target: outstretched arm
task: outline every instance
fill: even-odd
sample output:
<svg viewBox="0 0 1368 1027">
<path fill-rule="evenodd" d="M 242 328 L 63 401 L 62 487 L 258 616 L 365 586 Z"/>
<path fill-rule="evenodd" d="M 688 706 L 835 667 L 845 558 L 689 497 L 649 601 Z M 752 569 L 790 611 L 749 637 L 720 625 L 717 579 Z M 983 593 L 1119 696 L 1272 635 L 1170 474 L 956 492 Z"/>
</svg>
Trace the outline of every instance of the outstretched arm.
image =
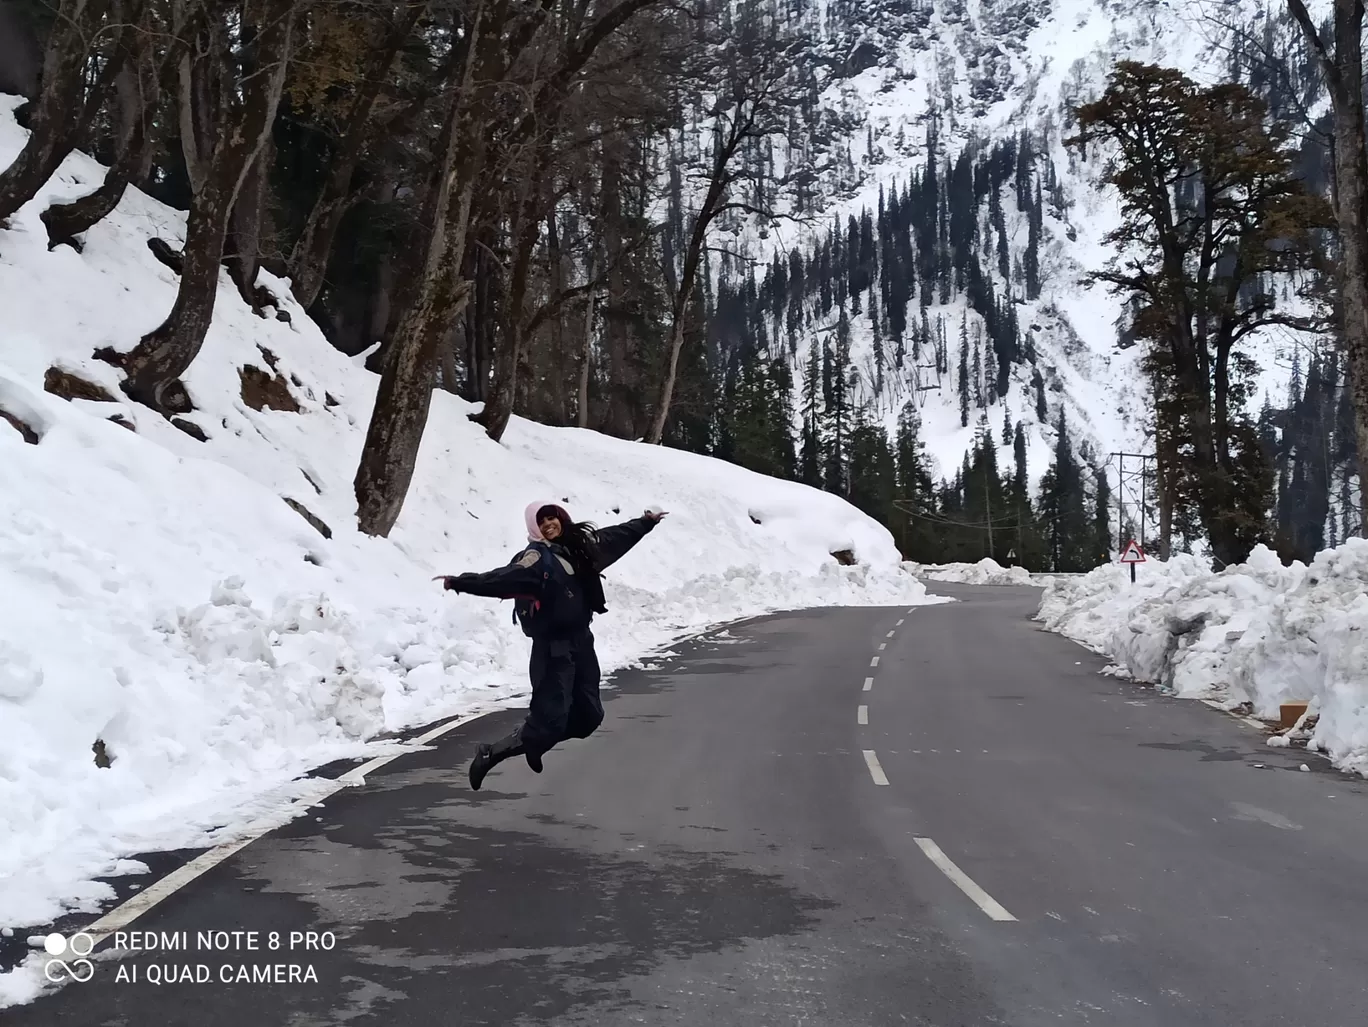
<svg viewBox="0 0 1368 1027">
<path fill-rule="evenodd" d="M 541 555 L 536 549 L 529 549 L 507 566 L 481 573 L 469 573 L 441 578 L 445 589 L 468 594 L 501 599 L 521 597 L 540 598 L 545 576 L 540 567 Z"/>
<path fill-rule="evenodd" d="M 598 533 L 597 549 L 598 555 L 598 570 L 602 571 L 613 564 L 628 552 L 666 516 L 665 512 L 654 513 L 648 512 L 642 517 L 601 529 Z"/>
</svg>

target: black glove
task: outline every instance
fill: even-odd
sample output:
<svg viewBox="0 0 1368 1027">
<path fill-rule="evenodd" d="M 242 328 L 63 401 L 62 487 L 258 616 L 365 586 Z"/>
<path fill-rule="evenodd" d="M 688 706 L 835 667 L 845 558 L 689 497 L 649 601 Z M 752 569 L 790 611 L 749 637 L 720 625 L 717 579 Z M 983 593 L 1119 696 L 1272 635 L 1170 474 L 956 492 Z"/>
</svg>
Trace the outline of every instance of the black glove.
<svg viewBox="0 0 1368 1027">
<path fill-rule="evenodd" d="M 442 576 L 434 580 L 442 580 L 444 590 L 449 590 L 455 592 L 461 592 L 463 581 L 471 576 L 467 574 L 453 576 Z"/>
</svg>

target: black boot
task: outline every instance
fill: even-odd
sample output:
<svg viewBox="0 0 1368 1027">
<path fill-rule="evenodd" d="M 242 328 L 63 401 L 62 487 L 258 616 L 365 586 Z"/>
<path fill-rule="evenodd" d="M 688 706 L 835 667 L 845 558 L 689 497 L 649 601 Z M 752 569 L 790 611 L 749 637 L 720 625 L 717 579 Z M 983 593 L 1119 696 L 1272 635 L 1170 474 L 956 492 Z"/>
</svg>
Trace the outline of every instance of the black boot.
<svg viewBox="0 0 1368 1027">
<path fill-rule="evenodd" d="M 511 757 L 523 754 L 525 750 L 521 740 L 521 727 L 504 738 L 494 743 L 481 743 L 469 769 L 469 778 L 472 789 L 479 790 L 484 778 L 489 771 L 500 762 Z"/>
<path fill-rule="evenodd" d="M 525 758 L 528 765 L 535 773 L 540 774 L 543 770 L 542 754 L 536 753 L 528 749 L 525 753 Z"/>
</svg>

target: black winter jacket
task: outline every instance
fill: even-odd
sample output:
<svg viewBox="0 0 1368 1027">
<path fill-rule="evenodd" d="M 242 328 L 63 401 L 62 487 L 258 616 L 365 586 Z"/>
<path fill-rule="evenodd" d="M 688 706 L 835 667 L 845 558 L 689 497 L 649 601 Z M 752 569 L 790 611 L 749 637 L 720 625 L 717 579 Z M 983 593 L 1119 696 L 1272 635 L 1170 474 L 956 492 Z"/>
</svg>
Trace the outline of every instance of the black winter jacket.
<svg viewBox="0 0 1368 1027">
<path fill-rule="evenodd" d="M 586 573 L 576 573 L 568 550 L 553 542 L 535 542 L 519 553 L 509 565 L 483 573 L 461 574 L 454 579 L 455 591 L 501 599 L 524 598 L 540 603 L 539 621 L 548 635 L 569 636 L 587 629 L 596 613 L 606 612 L 599 575 L 628 552 L 656 526 L 656 521 L 641 517 L 594 532 L 595 566 Z"/>
</svg>

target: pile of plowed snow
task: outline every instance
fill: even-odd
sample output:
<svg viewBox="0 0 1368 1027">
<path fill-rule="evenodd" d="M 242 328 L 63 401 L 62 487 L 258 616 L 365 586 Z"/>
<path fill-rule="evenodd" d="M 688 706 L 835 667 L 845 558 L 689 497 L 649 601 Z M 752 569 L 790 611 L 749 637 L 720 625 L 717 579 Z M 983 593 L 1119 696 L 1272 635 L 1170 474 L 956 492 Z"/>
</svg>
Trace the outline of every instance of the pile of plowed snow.
<svg viewBox="0 0 1368 1027">
<path fill-rule="evenodd" d="M 1131 586 L 1126 568 L 1112 564 L 1075 579 L 1058 579 L 1046 589 L 1037 618 L 1048 627 L 1108 656 L 1135 679 L 1153 683 L 1184 697 L 1215 700 L 1231 708 L 1247 702 L 1258 716 L 1277 720 L 1281 702 L 1309 700 L 1309 713 L 1319 716 L 1309 738 L 1309 747 L 1326 752 L 1337 766 L 1368 775 L 1368 540 L 1354 539 L 1317 555 L 1310 565 L 1284 566 L 1267 547 L 1257 547 L 1246 563 L 1214 573 L 1194 557 L 1176 556 L 1166 563 L 1146 562 Z"/>
<path fill-rule="evenodd" d="M 1020 566 L 1003 567 L 991 558 L 985 558 L 975 563 L 919 564 L 908 563 L 908 567 L 918 576 L 940 581 L 984 585 L 1031 585 L 1036 583 L 1030 573 Z"/>
<path fill-rule="evenodd" d="M 93 911 L 113 893 L 95 877 L 144 869 L 125 858 L 137 852 L 223 841 L 309 767 L 374 750 L 376 735 L 449 716 L 522 701 L 528 642 L 510 621 L 510 605 L 441 593 L 431 576 L 503 565 L 524 538 L 522 510 L 529 501 L 560 501 L 578 518 L 611 524 L 658 506 L 672 515 L 606 576 L 608 614 L 595 623 L 605 670 L 625 667 L 683 634 L 745 616 L 816 605 L 928 603 L 885 529 L 837 497 L 694 455 L 515 419 L 500 444 L 467 419 L 473 407 L 443 392 L 436 396 L 415 479 L 396 530 L 387 541 L 362 536 L 354 528 L 353 478 L 378 380 L 328 344 L 279 280 L 262 275 L 290 322 L 255 316 L 223 275 L 213 327 L 186 380 L 195 408 L 179 427 L 123 399 L 115 370 L 91 357 L 103 345 L 127 351 L 171 309 L 177 279 L 147 248 L 152 235 L 180 245 L 185 217 L 131 189 L 115 214 L 89 232 L 83 252 L 48 250 L 40 214 L 49 202 L 92 190 L 104 171 L 94 161 L 76 154 L 0 235 L 0 435 L 0 928 L 40 925 L 73 908 Z M 52 365 L 102 388 L 107 398 L 60 399 L 44 389 Z M 0 97 L 0 167 L 12 160 L 25 138 L 11 117 L 14 98 Z M 300 410 L 258 409 L 244 399 L 243 368 Z M 328 538 L 285 500 L 306 510 L 330 530 Z M 853 551 L 858 564 L 841 567 L 832 552 Z"/>
</svg>

